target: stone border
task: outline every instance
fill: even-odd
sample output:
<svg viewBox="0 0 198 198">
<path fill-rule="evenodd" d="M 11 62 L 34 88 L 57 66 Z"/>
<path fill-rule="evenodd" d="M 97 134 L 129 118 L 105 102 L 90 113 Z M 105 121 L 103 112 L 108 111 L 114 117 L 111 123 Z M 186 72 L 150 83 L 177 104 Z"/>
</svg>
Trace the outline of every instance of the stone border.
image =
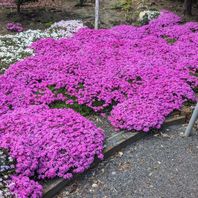
<svg viewBox="0 0 198 198">
<path fill-rule="evenodd" d="M 108 158 L 118 151 L 122 148 L 128 145 L 146 137 L 152 134 L 152 133 L 131 132 L 127 133 L 123 131 L 122 132 L 116 133 L 112 136 L 106 139 L 106 142 L 104 148 L 104 155 L 105 159 Z M 51 180 L 44 184 L 44 187 L 43 198 L 52 198 L 58 193 L 66 186 L 70 185 L 72 183 L 77 179 L 83 176 L 88 171 L 92 168 L 96 166 L 100 161 L 99 160 L 95 160 L 93 164 L 88 170 L 81 174 L 77 174 L 70 180 L 65 180 L 62 178 L 58 178 Z M 186 116 L 178 116 L 178 117 L 167 119 L 164 123 L 163 128 L 165 128 L 172 125 L 179 124 L 184 124 L 186 120 Z"/>
</svg>

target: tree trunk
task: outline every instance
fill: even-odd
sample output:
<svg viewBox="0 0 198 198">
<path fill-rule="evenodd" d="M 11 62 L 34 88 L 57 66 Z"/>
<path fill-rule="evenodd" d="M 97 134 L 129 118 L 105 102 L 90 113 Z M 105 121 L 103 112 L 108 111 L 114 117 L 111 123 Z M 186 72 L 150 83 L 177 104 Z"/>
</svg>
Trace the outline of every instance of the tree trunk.
<svg viewBox="0 0 198 198">
<path fill-rule="evenodd" d="M 192 15 L 192 4 L 193 0 L 185 0 L 184 3 L 184 15 Z"/>
<path fill-rule="evenodd" d="M 80 6 L 83 6 L 84 2 L 84 0 L 80 0 Z"/>
<path fill-rule="evenodd" d="M 17 13 L 20 14 L 21 12 L 21 5 L 22 1 L 21 0 L 17 0 L 16 2 L 17 6 Z"/>
<path fill-rule="evenodd" d="M 17 13 L 20 14 L 21 12 L 20 8 L 20 4 L 18 2 L 17 5 Z"/>
</svg>

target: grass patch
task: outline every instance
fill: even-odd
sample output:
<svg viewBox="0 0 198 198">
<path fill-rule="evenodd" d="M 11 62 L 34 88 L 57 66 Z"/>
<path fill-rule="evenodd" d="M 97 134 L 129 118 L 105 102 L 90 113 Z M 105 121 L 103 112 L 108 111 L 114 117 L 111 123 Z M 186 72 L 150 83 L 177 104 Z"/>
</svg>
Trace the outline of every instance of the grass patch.
<svg viewBox="0 0 198 198">
<path fill-rule="evenodd" d="M 55 101 L 48 106 L 51 108 L 70 108 L 84 116 L 89 116 L 95 114 L 95 112 L 89 107 L 85 105 L 84 104 L 80 105 L 76 102 L 75 102 L 72 104 L 66 104 L 66 102 L 64 101 Z"/>
<path fill-rule="evenodd" d="M 84 116 L 89 116 L 94 114 L 95 112 L 89 107 L 84 104 L 78 104 L 77 99 L 75 96 L 72 96 L 67 93 L 65 87 L 57 89 L 56 90 L 55 85 L 51 85 L 47 87 L 56 95 L 59 94 L 63 94 L 65 96 L 66 100 L 72 100 L 73 102 L 73 104 L 68 104 L 64 101 L 60 101 L 60 100 L 52 102 L 49 106 L 51 108 L 70 108 L 74 110 Z M 84 85 L 80 85 L 81 88 Z"/>
<path fill-rule="evenodd" d="M 163 40 L 164 38 L 168 44 L 172 45 L 178 40 L 175 38 L 170 38 L 167 36 L 162 36 Z"/>
<path fill-rule="evenodd" d="M 63 94 L 64 95 L 66 100 L 64 101 L 58 100 L 55 101 L 50 104 L 49 105 L 50 108 L 70 108 L 74 110 L 84 116 L 97 115 L 100 113 L 103 113 L 108 114 L 113 108 L 113 106 L 117 105 L 117 102 L 113 101 L 112 102 L 109 106 L 98 112 L 96 112 L 90 107 L 89 107 L 85 104 L 78 104 L 77 99 L 75 96 L 72 96 L 68 94 L 65 87 L 64 87 L 57 89 L 56 89 L 55 85 L 51 85 L 47 87 L 56 95 L 61 94 Z M 93 101 L 92 105 L 95 107 L 99 107 L 105 104 L 105 101 L 101 100 L 98 100 L 96 97 Z M 84 87 L 83 82 L 79 84 L 79 89 L 85 88 Z M 67 104 L 67 100 L 72 100 L 72 104 Z"/>
</svg>

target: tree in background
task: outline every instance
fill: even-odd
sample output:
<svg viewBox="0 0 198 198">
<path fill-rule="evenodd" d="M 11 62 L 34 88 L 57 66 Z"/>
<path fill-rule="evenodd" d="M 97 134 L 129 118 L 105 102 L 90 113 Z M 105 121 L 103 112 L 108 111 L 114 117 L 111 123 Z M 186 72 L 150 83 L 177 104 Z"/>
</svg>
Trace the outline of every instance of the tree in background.
<svg viewBox="0 0 198 198">
<path fill-rule="evenodd" d="M 196 0 L 184 0 L 184 15 L 192 15 L 192 9 L 193 3 L 196 4 L 198 3 L 198 1 Z M 198 9 L 198 4 L 197 7 Z"/>
<path fill-rule="evenodd" d="M 38 0 L 16 0 L 17 10 L 17 11 L 20 15 L 21 9 L 21 5 L 27 2 L 34 2 Z"/>
<path fill-rule="evenodd" d="M 80 0 L 80 6 L 83 6 L 84 2 L 84 0 Z"/>
<path fill-rule="evenodd" d="M 192 15 L 192 8 L 193 0 L 185 0 L 184 3 L 184 15 Z"/>
</svg>

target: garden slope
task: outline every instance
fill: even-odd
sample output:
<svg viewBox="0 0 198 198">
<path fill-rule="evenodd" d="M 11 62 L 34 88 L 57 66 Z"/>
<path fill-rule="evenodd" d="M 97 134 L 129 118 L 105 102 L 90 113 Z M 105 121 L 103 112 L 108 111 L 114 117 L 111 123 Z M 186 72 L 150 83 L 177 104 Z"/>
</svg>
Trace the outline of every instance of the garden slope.
<svg viewBox="0 0 198 198">
<path fill-rule="evenodd" d="M 143 27 L 125 26 L 118 26 L 111 29 L 101 30 L 82 29 L 71 38 L 55 40 L 51 38 L 40 40 L 32 44 L 35 55 L 13 64 L 0 78 L 0 115 L 7 120 L 12 114 L 13 120 L 19 120 L 20 127 L 16 128 L 14 121 L 7 126 L 3 120 L 0 124 L 0 137 L 3 141 L 0 146 L 11 149 L 12 156 L 19 160 L 21 156 L 20 147 L 24 153 L 27 148 L 32 149 L 28 144 L 29 140 L 37 143 L 36 139 L 47 133 L 56 142 L 55 128 L 65 125 L 67 133 L 77 132 L 78 128 L 73 128 L 73 124 L 82 119 L 81 130 L 83 136 L 87 132 L 84 122 L 95 129 L 98 135 L 103 133 L 100 129 L 96 129 L 90 122 L 73 111 L 68 109 L 62 110 L 53 110 L 48 107 L 60 107 L 63 103 L 65 107 L 75 108 L 82 106 L 93 111 L 101 113 L 110 113 L 109 120 L 116 129 L 122 129 L 142 131 L 146 132 L 154 128 L 160 128 L 166 116 L 176 109 L 180 108 L 186 100 L 196 100 L 194 89 L 198 84 L 197 74 L 198 64 L 198 23 L 192 23 L 180 24 L 180 19 L 177 15 L 163 10 L 160 16 Z M 28 179 L 36 175 L 40 178 L 51 178 L 56 176 L 64 176 L 63 172 L 70 172 L 77 167 L 76 162 L 66 168 L 61 165 L 54 169 L 58 163 L 56 154 L 54 154 L 51 167 L 45 164 L 45 157 L 43 163 L 33 167 L 26 165 L 27 173 L 22 169 L 18 169 L 13 181 L 16 184 L 20 177 L 26 177 L 19 183 L 21 187 L 10 188 L 17 194 L 21 192 L 27 195 L 35 192 L 35 196 L 40 196 L 41 189 L 37 183 L 27 190 Z M 98 141 L 93 143 L 100 148 L 98 154 L 101 158 L 101 145 L 103 141 L 103 135 L 99 135 Z M 34 135 L 27 136 L 22 127 L 28 125 L 30 119 L 31 126 L 29 132 Z M 32 111 L 37 120 L 43 120 L 44 127 L 31 120 Z M 63 118 L 71 114 L 73 119 L 69 127 Z M 42 157 L 33 153 L 29 156 L 40 161 Z M 92 160 L 85 161 L 86 165 L 81 171 L 88 167 Z M 12 135 L 15 127 L 15 134 L 19 134 L 20 139 Z M 71 140 L 74 144 L 78 139 L 77 135 Z M 45 170 L 40 176 L 41 164 Z M 41 155 L 47 151 L 42 146 Z M 56 122 L 63 115 L 59 126 Z M 52 115 L 54 124 L 50 123 L 52 118 L 46 115 Z M 19 147 L 14 147 L 14 141 Z M 92 157 L 96 153 L 89 153 Z M 37 108 L 41 109 L 36 114 Z M 50 140 L 46 141 L 50 146 Z M 52 146 L 57 145 L 53 141 Z M 62 169 L 62 175 L 58 173 Z M 62 131 L 56 130 L 58 134 Z"/>
<path fill-rule="evenodd" d="M 147 131 L 152 128 L 159 128 L 163 122 L 166 116 L 174 110 L 179 109 L 186 100 L 195 100 L 195 94 L 193 90 L 197 85 L 197 77 L 190 75 L 196 72 L 198 65 L 197 59 L 198 35 L 198 23 L 193 23 L 179 24 L 180 18 L 174 14 L 163 11 L 159 18 L 150 22 L 150 24 L 142 27 L 124 26 L 120 26 L 107 30 L 97 30 L 83 29 L 70 39 L 42 39 L 32 45 L 32 47 L 35 51 L 35 56 L 30 57 L 11 66 L 1 78 L 0 93 L 2 96 L 0 100 L 2 109 L 1 107 L 0 113 L 4 113 L 12 109 L 19 107 L 25 107 L 30 105 L 45 104 L 49 105 L 55 102 L 60 101 L 65 102 L 72 107 L 73 104 L 84 105 L 98 112 L 102 112 L 112 108 L 112 106 L 118 104 L 113 109 L 109 118 L 115 128 L 131 130 L 131 129 Z"/>
</svg>

